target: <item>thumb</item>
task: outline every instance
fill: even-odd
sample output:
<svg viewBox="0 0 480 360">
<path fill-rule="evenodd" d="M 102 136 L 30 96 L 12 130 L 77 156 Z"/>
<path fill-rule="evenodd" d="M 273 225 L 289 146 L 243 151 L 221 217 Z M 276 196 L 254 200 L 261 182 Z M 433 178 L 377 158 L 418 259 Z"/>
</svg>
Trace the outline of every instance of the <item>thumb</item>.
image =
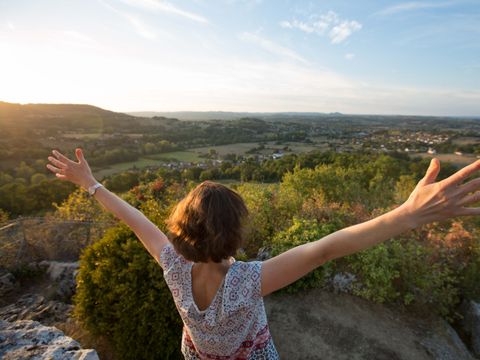
<svg viewBox="0 0 480 360">
<path fill-rule="evenodd" d="M 440 170 L 440 163 L 438 159 L 437 158 L 433 158 L 430 163 L 429 168 L 428 168 L 424 177 L 420 182 L 423 185 L 427 185 L 432 183 L 435 182 Z"/>
<path fill-rule="evenodd" d="M 83 152 L 80 148 L 77 148 L 75 152 L 77 158 L 80 163 L 82 163 L 86 162 L 84 157 Z"/>
</svg>

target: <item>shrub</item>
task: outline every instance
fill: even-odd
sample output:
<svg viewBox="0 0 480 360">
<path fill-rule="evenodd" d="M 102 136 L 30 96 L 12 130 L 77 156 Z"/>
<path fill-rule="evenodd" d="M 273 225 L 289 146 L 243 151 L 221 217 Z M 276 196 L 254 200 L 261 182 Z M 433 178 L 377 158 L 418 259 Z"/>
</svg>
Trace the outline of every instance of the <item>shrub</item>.
<svg viewBox="0 0 480 360">
<path fill-rule="evenodd" d="M 436 313 L 452 321 L 455 309 L 459 302 L 459 274 L 455 270 L 454 264 L 446 258 L 439 259 L 440 253 L 433 248 L 418 241 L 411 235 L 400 240 L 396 239 L 379 244 L 372 248 L 350 256 L 346 258 L 351 271 L 356 274 L 359 280 L 354 287 L 354 294 L 379 303 L 401 301 L 406 305 L 427 306 Z"/>
<path fill-rule="evenodd" d="M 400 277 L 398 262 L 400 261 L 391 254 L 388 244 L 382 243 L 372 248 L 350 256 L 349 260 L 352 272 L 356 274 L 362 281 L 355 284 L 353 292 L 357 295 L 372 301 L 383 303 L 393 301 L 398 298 L 400 294 L 394 286 L 394 280 Z"/>
<path fill-rule="evenodd" d="M 73 299 L 75 305 L 74 316 L 82 322 L 87 329 L 96 335 L 105 335 L 112 343 L 120 359 L 180 359 L 181 322 L 169 290 L 163 279 L 161 267 L 148 253 L 140 242 L 126 226 L 121 225 L 108 231 L 104 238 L 86 249 L 80 259 L 80 267 L 77 279 L 77 291 Z"/>
<path fill-rule="evenodd" d="M 294 218 L 292 226 L 286 230 L 278 233 L 274 238 L 272 242 L 272 256 L 275 256 L 286 251 L 291 248 L 317 240 L 337 230 L 335 226 L 331 224 L 320 224 L 314 220 Z M 295 293 L 304 289 L 316 288 L 325 285 L 326 279 L 331 275 L 334 263 L 330 262 L 314 270 L 300 279 L 286 287 L 283 291 L 289 293 Z"/>
</svg>

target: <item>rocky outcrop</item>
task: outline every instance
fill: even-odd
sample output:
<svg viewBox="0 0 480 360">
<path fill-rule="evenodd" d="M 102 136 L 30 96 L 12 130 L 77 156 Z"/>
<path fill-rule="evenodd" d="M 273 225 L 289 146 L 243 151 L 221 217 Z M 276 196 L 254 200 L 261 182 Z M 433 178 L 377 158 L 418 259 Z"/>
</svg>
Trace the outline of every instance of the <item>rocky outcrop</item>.
<svg viewBox="0 0 480 360">
<path fill-rule="evenodd" d="M 53 325 L 59 322 L 65 322 L 68 318 L 74 306 L 53 300 L 48 300 L 44 297 L 38 294 L 25 294 L 13 304 L 0 308 L 0 319 L 12 322 L 18 320 L 33 320 L 38 321 L 46 325 Z"/>
<path fill-rule="evenodd" d="M 73 295 L 76 289 L 76 276 L 78 272 L 79 262 L 69 262 L 47 261 L 42 261 L 37 265 L 47 273 L 52 282 L 52 284 L 55 288 L 55 292 L 53 296 L 54 299 L 65 302 L 70 302 Z"/>
<path fill-rule="evenodd" d="M 343 293 L 337 293 L 316 289 L 292 295 L 284 294 L 275 294 L 265 298 L 265 302 L 271 334 L 281 357 L 285 359 L 318 359 L 353 360 L 358 359 L 379 360 L 412 359 L 421 360 L 425 359 L 448 360 L 469 360 L 473 358 L 452 327 L 440 317 L 417 318 L 410 314 Z"/>
<path fill-rule="evenodd" d="M 0 320 L 0 358 L 4 360 L 30 359 L 43 360 L 100 360 L 95 350 L 89 349 L 81 349 L 80 344 L 76 341 L 66 336 L 59 330 L 53 327 L 48 327 L 43 325 L 36 321 L 26 320 L 11 322 Z"/>
<path fill-rule="evenodd" d="M 18 287 L 18 283 L 15 278 L 11 273 L 4 269 L 0 268 L 0 298 L 2 298 L 13 291 Z"/>
<path fill-rule="evenodd" d="M 469 339 L 471 348 L 474 354 L 480 359 L 480 304 L 473 301 L 465 301 L 461 307 L 461 312 L 463 317 L 462 324 L 462 328 L 465 333 Z"/>
</svg>

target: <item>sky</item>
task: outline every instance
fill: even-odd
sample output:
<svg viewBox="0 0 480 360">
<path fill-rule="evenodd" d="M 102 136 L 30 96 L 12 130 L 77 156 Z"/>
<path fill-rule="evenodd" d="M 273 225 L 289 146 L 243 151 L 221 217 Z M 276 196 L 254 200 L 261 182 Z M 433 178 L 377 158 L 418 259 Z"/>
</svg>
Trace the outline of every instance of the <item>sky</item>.
<svg viewBox="0 0 480 360">
<path fill-rule="evenodd" d="M 440 0 L 418 1 L 364 0 L 307 1 L 299 0 L 57 0 L 0 0 L 0 101 L 23 103 L 85 103 L 116 111 L 177 111 L 338 112 L 354 114 L 382 114 L 480 116 L 480 0 Z"/>
</svg>

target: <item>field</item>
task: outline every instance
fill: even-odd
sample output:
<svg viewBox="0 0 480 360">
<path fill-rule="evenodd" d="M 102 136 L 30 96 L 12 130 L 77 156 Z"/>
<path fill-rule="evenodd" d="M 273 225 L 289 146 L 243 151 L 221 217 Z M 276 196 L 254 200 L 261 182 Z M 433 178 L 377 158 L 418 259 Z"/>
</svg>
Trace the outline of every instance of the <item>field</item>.
<svg viewBox="0 0 480 360">
<path fill-rule="evenodd" d="M 207 154 L 210 149 L 215 149 L 220 156 L 223 156 L 229 154 L 233 154 L 246 155 L 249 150 L 259 147 L 261 145 L 258 143 L 237 143 L 233 144 L 229 144 L 225 145 L 193 148 L 189 150 L 199 154 Z M 323 145 L 312 144 L 308 144 L 297 142 L 287 142 L 280 144 L 276 145 L 275 142 L 265 142 L 265 149 L 259 151 L 259 153 L 266 155 L 271 154 L 276 150 L 282 150 L 286 146 L 291 149 L 293 153 L 298 153 L 307 152 L 318 149 L 323 149 L 327 148 Z"/>
<path fill-rule="evenodd" d="M 435 157 L 439 159 L 441 163 L 442 162 L 449 162 L 459 167 L 467 165 L 473 162 L 478 159 L 473 155 L 467 155 L 443 154 L 436 154 L 434 155 L 423 153 L 419 154 L 411 154 L 412 157 L 416 157 L 419 156 L 423 158 L 431 158 Z"/>
<path fill-rule="evenodd" d="M 160 166 L 164 162 L 172 161 L 193 162 L 198 162 L 202 160 L 198 155 L 192 152 L 188 151 L 178 151 L 174 152 L 155 154 L 150 155 L 141 158 L 135 161 L 126 162 L 120 163 L 115 164 L 108 167 L 92 171 L 97 178 L 101 179 L 107 176 L 130 169 L 135 168 L 140 169 L 151 166 Z"/>
<path fill-rule="evenodd" d="M 148 155 L 134 161 L 118 163 L 105 168 L 93 170 L 95 176 L 100 179 L 113 174 L 134 168 L 141 169 L 150 166 L 160 166 L 162 162 L 176 161 L 185 162 L 190 162 L 195 163 L 205 161 L 205 159 L 199 156 L 203 154 L 208 154 L 210 149 L 215 149 L 220 156 L 231 154 L 246 155 L 248 150 L 259 146 L 259 143 L 238 143 L 225 145 L 194 148 L 184 151 L 180 151 Z M 259 151 L 259 154 L 268 155 L 281 150 L 288 146 L 289 150 L 288 153 L 298 153 L 307 152 L 320 149 L 326 150 L 326 145 L 320 145 L 291 142 L 277 145 L 273 142 L 265 143 L 265 149 Z"/>
<path fill-rule="evenodd" d="M 480 137 L 458 137 L 460 138 L 456 138 L 451 141 L 455 144 L 459 145 L 478 144 L 480 144 Z"/>
</svg>

